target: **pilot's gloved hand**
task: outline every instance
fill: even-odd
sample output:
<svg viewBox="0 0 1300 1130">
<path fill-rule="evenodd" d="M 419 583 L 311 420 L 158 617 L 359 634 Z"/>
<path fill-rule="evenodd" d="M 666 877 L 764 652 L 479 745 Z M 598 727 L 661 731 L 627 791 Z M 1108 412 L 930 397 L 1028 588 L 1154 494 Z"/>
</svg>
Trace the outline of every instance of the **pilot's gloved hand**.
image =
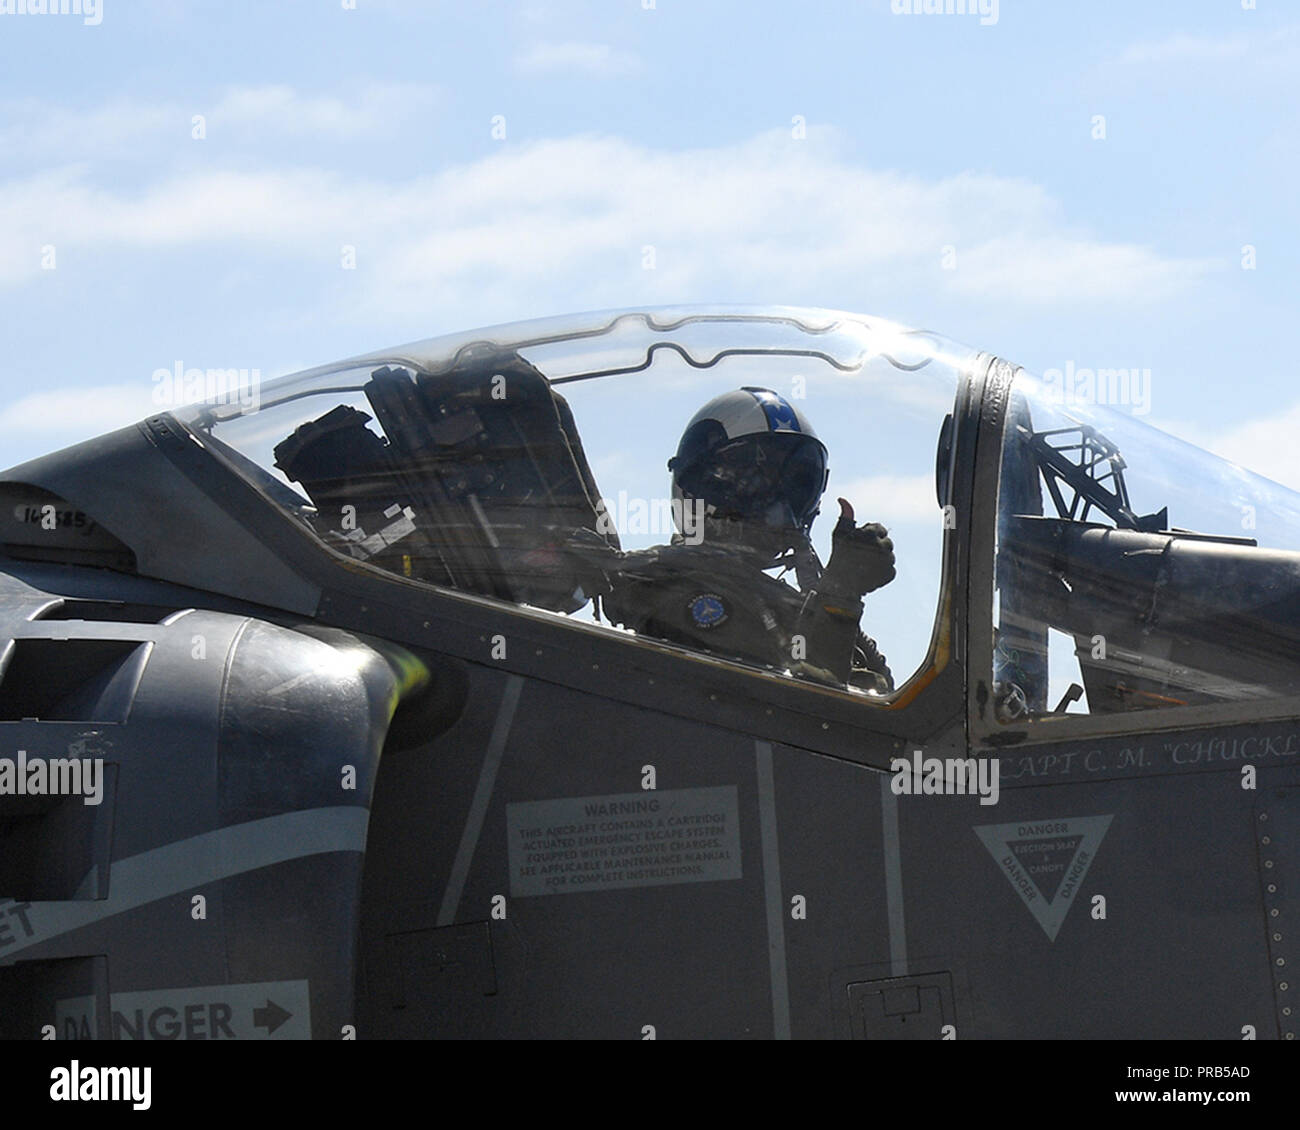
<svg viewBox="0 0 1300 1130">
<path fill-rule="evenodd" d="M 611 589 L 610 576 L 620 571 L 626 563 L 627 555 L 614 548 L 603 535 L 588 529 L 567 530 L 558 551 L 568 560 L 570 573 L 583 584 L 584 591 L 591 595 L 608 593 Z"/>
<path fill-rule="evenodd" d="M 855 525 L 853 508 L 848 501 L 840 497 L 841 515 L 833 531 L 831 557 L 817 587 L 821 590 L 859 597 L 883 587 L 894 579 L 896 574 L 893 544 L 885 527 L 877 523 L 867 523 L 860 527 Z"/>
</svg>

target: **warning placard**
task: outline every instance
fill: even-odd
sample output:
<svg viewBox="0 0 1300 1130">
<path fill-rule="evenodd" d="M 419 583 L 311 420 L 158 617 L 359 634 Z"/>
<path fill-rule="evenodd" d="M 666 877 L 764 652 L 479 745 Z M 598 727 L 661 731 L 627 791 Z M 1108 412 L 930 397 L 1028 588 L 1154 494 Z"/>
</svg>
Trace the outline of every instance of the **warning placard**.
<svg viewBox="0 0 1300 1130">
<path fill-rule="evenodd" d="M 978 826 L 974 830 L 1051 941 L 1055 940 L 1089 870 L 1112 819 L 1111 815 L 1024 821 L 1013 824 Z"/>
<path fill-rule="evenodd" d="M 742 879 L 737 790 L 735 785 L 558 799 L 510 804 L 507 809 L 511 895 L 515 897 L 611 890 L 667 884 Z"/>
<path fill-rule="evenodd" d="M 112 1040 L 311 1039 L 308 981 L 292 981 L 192 987 L 112 994 L 110 998 Z M 95 997 L 88 996 L 55 1001 L 57 1039 L 94 1039 L 97 1031 Z"/>
</svg>

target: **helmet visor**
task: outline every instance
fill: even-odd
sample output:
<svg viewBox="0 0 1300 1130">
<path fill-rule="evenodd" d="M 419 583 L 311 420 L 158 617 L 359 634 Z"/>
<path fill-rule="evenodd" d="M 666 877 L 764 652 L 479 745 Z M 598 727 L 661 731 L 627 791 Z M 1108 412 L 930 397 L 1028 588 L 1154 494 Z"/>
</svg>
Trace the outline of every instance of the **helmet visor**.
<svg viewBox="0 0 1300 1130">
<path fill-rule="evenodd" d="M 826 452 L 820 441 L 805 435 L 780 433 L 740 437 L 713 448 L 690 467 L 682 468 L 677 478 L 685 495 L 703 500 L 715 516 L 750 520 L 761 519 L 770 525 L 806 528 L 817 511 L 826 478 Z"/>
</svg>

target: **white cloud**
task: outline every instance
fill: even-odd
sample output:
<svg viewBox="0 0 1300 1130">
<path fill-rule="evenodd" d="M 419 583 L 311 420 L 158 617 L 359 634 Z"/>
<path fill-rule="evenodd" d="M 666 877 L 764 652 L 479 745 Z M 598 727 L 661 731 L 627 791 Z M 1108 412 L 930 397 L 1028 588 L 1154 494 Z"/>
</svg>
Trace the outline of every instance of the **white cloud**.
<svg viewBox="0 0 1300 1130">
<path fill-rule="evenodd" d="M 152 382 L 146 381 L 78 388 L 63 387 L 36 391 L 5 405 L 0 411 L 0 435 L 53 437 L 61 446 L 129 425 L 159 411 L 152 401 Z"/>
<path fill-rule="evenodd" d="M 1212 432 L 1206 428 L 1187 423 L 1168 425 L 1165 430 L 1237 464 L 1296 491 L 1300 491 L 1300 445 L 1295 441 L 1300 432 L 1300 401 L 1269 415 L 1242 423 L 1223 431 Z"/>
<path fill-rule="evenodd" d="M 1241 34 L 1226 37 L 1178 33 L 1160 41 L 1129 46 L 1117 61 L 1126 65 L 1158 64 L 1172 62 L 1189 62 L 1220 61 L 1244 57 L 1251 47 L 1248 38 Z"/>
<path fill-rule="evenodd" d="M 891 291 L 1032 308 L 1052 303 L 1087 302 L 1124 306 L 1162 302 L 1194 285 L 1212 264 L 1097 238 L 1063 223 L 1058 204 L 1039 187 L 1021 179 L 964 173 L 935 180 L 874 170 L 838 156 L 832 134 L 795 141 L 778 130 L 741 143 L 675 152 L 592 136 L 504 145 L 488 157 L 431 175 L 378 177 L 308 168 L 173 173 L 138 191 L 110 191 L 97 187 L 84 168 L 70 168 L 0 183 L 7 207 L 0 215 L 0 287 L 35 276 L 43 244 L 85 262 L 93 253 L 186 249 L 194 271 L 264 261 L 330 265 L 323 279 L 347 293 L 347 312 L 359 319 L 445 312 L 447 318 L 479 318 L 483 309 L 578 309 L 708 294 L 759 300 L 797 293 L 861 293 L 864 278 L 888 280 Z M 272 95 L 239 103 L 248 115 L 256 104 L 281 119 L 294 116 L 294 101 Z M 356 275 L 333 274 L 343 244 L 357 247 Z M 956 270 L 941 270 L 941 250 L 956 247 Z M 645 247 L 654 247 L 655 270 L 642 270 Z M 204 259 L 205 245 L 221 259 Z"/>
<path fill-rule="evenodd" d="M 307 96 L 286 85 L 233 88 L 213 107 L 209 116 L 209 138 L 220 129 L 266 134 L 309 135 L 343 141 L 391 136 L 399 124 L 419 115 L 427 114 L 436 105 L 437 93 L 433 86 L 408 83 L 370 84 L 360 89 L 355 97 Z M 194 113 L 204 113 L 202 107 L 196 107 Z"/>
<path fill-rule="evenodd" d="M 539 42 L 519 54 L 516 59 L 517 68 L 528 74 L 578 73 L 601 77 L 623 76 L 636 73 L 643 69 L 641 59 L 633 53 L 616 49 L 607 44 L 582 42 Z"/>
<path fill-rule="evenodd" d="M 991 238 L 958 258 L 962 270 L 953 273 L 952 287 L 956 292 L 974 297 L 994 293 L 1014 294 L 1022 298 L 1032 294 L 1042 303 L 1073 301 L 1109 301 L 1124 293 L 1139 301 L 1162 301 L 1185 289 L 1187 270 L 1198 276 L 1216 268 L 1213 260 L 1178 260 L 1162 258 L 1140 245 L 1102 243 L 1083 237 L 1038 231 Z"/>
<path fill-rule="evenodd" d="M 908 475 L 892 475 L 887 474 L 858 478 L 841 484 L 831 481 L 822 508 L 832 523 L 840 512 L 834 498 L 843 496 L 854 506 L 856 522 L 878 522 L 886 525 L 923 523 L 937 530 L 941 528 L 942 514 L 937 502 L 935 480 L 932 474 Z"/>
<path fill-rule="evenodd" d="M 1284 81 L 1290 84 L 1300 63 L 1300 24 L 1289 24 L 1267 31 L 1259 29 L 1222 36 L 1178 33 L 1158 41 L 1130 45 L 1113 61 L 1121 66 L 1154 68 L 1174 64 L 1199 81 L 1229 84 L 1238 92 L 1260 80 L 1267 82 Z M 1165 79 L 1173 72 L 1164 69 L 1161 74 Z"/>
<path fill-rule="evenodd" d="M 144 137 L 161 137 L 170 131 L 179 136 L 188 136 L 188 117 L 181 118 L 178 108 L 118 98 L 91 108 L 70 109 L 51 105 L 48 100 L 29 97 L 5 101 L 0 119 L 0 155 L 7 159 L 54 159 L 66 163 L 98 154 L 110 154 L 133 147 Z"/>
<path fill-rule="evenodd" d="M 409 83 L 369 83 L 348 97 L 308 95 L 284 85 L 231 87 L 214 100 L 146 102 L 121 97 L 92 108 L 75 110 L 52 105 L 45 99 L 25 98 L 5 103 L 0 114 L 0 155 L 10 160 L 54 160 L 62 163 L 128 154 L 137 158 L 139 145 L 153 142 L 183 153 L 191 143 L 192 117 L 202 115 L 207 119 L 208 139 L 214 143 L 251 142 L 301 135 L 341 142 L 390 137 L 411 119 L 426 119 L 436 109 L 440 93 L 433 85 Z"/>
<path fill-rule="evenodd" d="M 155 369 L 141 372 L 138 379 L 78 387 L 65 385 L 35 389 L 0 408 L 0 441 L 7 451 L 14 447 L 29 448 L 32 440 L 39 440 L 38 451 L 52 451 L 135 423 L 162 411 L 170 411 L 203 398 L 205 387 L 236 400 L 242 386 L 219 383 L 176 387 L 177 401 L 160 400 L 174 387 L 154 380 Z M 257 375 L 260 384 L 308 367 L 305 362 L 294 361 Z M 222 365 L 207 357 L 208 364 L 187 364 L 185 368 L 224 369 L 235 367 L 235 361 Z M 170 371 L 176 362 L 160 357 L 158 367 Z M 10 373 L 9 384 L 16 387 L 20 378 Z"/>
</svg>

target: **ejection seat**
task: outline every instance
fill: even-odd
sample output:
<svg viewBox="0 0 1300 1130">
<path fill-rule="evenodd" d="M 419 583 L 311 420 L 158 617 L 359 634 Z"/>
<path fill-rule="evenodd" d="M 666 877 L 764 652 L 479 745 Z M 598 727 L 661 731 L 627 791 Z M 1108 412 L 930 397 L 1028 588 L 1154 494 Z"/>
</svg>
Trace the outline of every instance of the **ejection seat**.
<svg viewBox="0 0 1300 1130">
<path fill-rule="evenodd" d="M 617 535 L 601 521 L 600 497 L 567 403 L 536 368 L 516 353 L 470 348 L 446 372 L 414 374 L 400 365 L 377 368 L 363 389 L 383 436 L 369 429 L 370 415 L 344 404 L 299 427 L 275 448 L 276 467 L 303 487 L 317 509 L 317 524 L 324 536 L 354 555 L 405 576 L 566 613 L 580 609 L 602 585 L 597 552 L 618 550 Z"/>
</svg>

